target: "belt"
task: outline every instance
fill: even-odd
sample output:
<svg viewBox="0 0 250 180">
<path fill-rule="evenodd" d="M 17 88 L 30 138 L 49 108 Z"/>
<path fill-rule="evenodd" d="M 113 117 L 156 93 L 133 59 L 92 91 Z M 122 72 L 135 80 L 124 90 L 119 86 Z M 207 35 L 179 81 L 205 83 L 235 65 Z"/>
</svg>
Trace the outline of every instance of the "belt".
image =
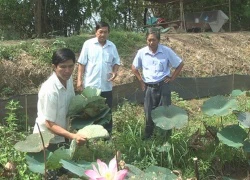
<svg viewBox="0 0 250 180">
<path fill-rule="evenodd" d="M 146 86 L 154 88 L 157 88 L 163 85 L 164 84 L 164 80 L 157 83 L 153 84 L 151 84 L 145 83 Z"/>
</svg>

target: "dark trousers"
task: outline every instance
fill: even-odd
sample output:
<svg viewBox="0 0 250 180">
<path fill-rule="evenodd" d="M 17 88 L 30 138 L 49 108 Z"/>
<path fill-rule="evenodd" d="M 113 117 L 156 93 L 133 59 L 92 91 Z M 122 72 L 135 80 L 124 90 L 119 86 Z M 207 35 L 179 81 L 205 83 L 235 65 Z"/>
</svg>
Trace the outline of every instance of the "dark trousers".
<svg viewBox="0 0 250 180">
<path fill-rule="evenodd" d="M 151 111 L 157 107 L 160 106 L 167 106 L 171 104 L 171 93 L 169 85 L 169 83 L 163 83 L 159 86 L 152 87 L 150 86 L 146 86 L 146 88 L 144 98 L 144 109 L 146 121 L 145 133 L 145 137 L 148 138 L 153 134 L 154 127 L 154 123 L 151 116 Z"/>
<path fill-rule="evenodd" d="M 59 148 L 64 146 L 67 150 L 70 146 L 70 140 L 69 139 L 65 139 L 65 142 L 63 142 L 55 144 L 50 143 L 47 149 L 52 152 L 53 152 Z"/>
<path fill-rule="evenodd" d="M 113 125 L 112 116 L 112 91 L 108 91 L 104 92 L 101 92 L 101 95 L 99 96 L 106 98 L 106 99 L 105 103 L 109 106 L 110 110 L 111 118 L 108 124 L 107 122 L 104 126 L 104 127 L 109 133 L 110 135 L 112 132 L 112 123 Z"/>
</svg>

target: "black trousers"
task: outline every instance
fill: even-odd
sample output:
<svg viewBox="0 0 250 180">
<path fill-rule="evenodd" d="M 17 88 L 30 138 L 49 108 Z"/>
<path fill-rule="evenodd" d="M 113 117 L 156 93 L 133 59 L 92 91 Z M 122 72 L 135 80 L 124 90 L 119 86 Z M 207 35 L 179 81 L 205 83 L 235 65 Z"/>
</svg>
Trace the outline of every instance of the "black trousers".
<svg viewBox="0 0 250 180">
<path fill-rule="evenodd" d="M 157 107 L 160 106 L 167 106 L 171 104 L 171 92 L 170 88 L 169 83 L 161 83 L 161 85 L 157 86 L 150 86 L 146 85 L 146 88 L 144 98 L 144 109 L 146 122 L 145 133 L 145 137 L 148 138 L 153 134 L 154 127 L 154 123 L 151 116 L 151 111 Z"/>
<path fill-rule="evenodd" d="M 101 92 L 101 95 L 99 96 L 106 98 L 106 99 L 105 103 L 109 106 L 110 110 L 111 118 L 108 124 L 107 122 L 104 126 L 104 127 L 109 133 L 110 135 L 112 132 L 112 123 L 113 125 L 112 116 L 112 98 L 113 100 L 112 95 L 112 91 L 107 91 L 105 92 Z"/>
</svg>

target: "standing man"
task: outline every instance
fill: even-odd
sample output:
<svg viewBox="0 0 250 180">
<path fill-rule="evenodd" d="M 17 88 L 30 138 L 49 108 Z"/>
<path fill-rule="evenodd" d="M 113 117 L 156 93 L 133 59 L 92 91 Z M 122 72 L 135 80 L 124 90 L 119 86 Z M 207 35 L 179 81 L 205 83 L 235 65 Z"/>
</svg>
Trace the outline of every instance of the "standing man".
<svg viewBox="0 0 250 180">
<path fill-rule="evenodd" d="M 116 78 L 118 69 L 120 64 L 120 59 L 115 45 L 111 41 L 107 40 L 110 30 L 110 28 L 108 24 L 104 22 L 100 22 L 96 24 L 96 34 L 95 32 L 96 37 L 88 40 L 84 44 L 80 56 L 78 60 L 78 71 L 77 86 L 77 90 L 81 92 L 85 87 L 89 86 L 101 89 L 101 96 L 106 98 L 106 102 L 111 110 L 112 106 L 112 81 Z M 110 134 L 112 131 L 112 115 L 111 117 L 111 121 L 104 126 Z"/>
<path fill-rule="evenodd" d="M 70 102 L 70 101 L 75 94 L 73 85 L 72 74 L 75 64 L 75 55 L 70 49 L 64 48 L 53 53 L 52 59 L 52 63 L 53 73 L 42 85 L 39 92 L 38 97 L 38 101 L 37 105 L 38 111 L 38 116 L 36 119 L 36 123 L 34 128 L 33 133 L 39 133 L 38 124 L 41 131 L 49 130 L 56 135 L 50 142 L 48 149 L 52 151 L 56 150 L 61 145 L 67 144 L 68 140 L 75 139 L 78 144 L 82 144 L 86 141 L 85 137 L 79 134 L 72 133 L 68 131 L 68 125 L 69 123 L 66 118 Z"/>
<path fill-rule="evenodd" d="M 145 139 L 149 138 L 153 135 L 154 124 L 151 115 L 152 110 L 159 106 L 167 106 L 171 104 L 171 93 L 169 85 L 170 82 L 174 81 L 179 74 L 184 64 L 183 63 L 181 58 L 175 54 L 173 50 L 166 46 L 159 44 L 160 40 L 160 31 L 156 28 L 151 28 L 147 30 L 146 36 L 147 46 L 139 50 L 133 62 L 132 67 L 132 71 L 140 82 L 141 87 L 144 92 L 144 108 L 146 121 L 145 134 Z M 171 67 L 175 68 L 175 70 L 171 76 Z M 142 69 L 142 75 L 140 74 L 139 69 Z"/>
</svg>

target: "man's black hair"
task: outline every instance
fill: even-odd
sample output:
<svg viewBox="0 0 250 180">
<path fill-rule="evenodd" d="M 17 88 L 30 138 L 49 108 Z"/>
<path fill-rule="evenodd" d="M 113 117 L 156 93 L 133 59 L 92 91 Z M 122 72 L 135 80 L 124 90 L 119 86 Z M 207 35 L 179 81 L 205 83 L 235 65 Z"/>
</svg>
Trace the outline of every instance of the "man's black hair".
<svg viewBox="0 0 250 180">
<path fill-rule="evenodd" d="M 96 31 L 101 28 L 104 27 L 108 27 L 108 31 L 110 31 L 110 27 L 108 23 L 104 22 L 96 22 Z"/>
<path fill-rule="evenodd" d="M 56 67 L 59 63 L 61 63 L 68 60 L 73 60 L 74 64 L 76 60 L 75 55 L 73 51 L 67 48 L 61 48 L 63 49 L 59 49 L 53 53 L 52 60 L 52 65 L 53 63 Z"/>
</svg>

